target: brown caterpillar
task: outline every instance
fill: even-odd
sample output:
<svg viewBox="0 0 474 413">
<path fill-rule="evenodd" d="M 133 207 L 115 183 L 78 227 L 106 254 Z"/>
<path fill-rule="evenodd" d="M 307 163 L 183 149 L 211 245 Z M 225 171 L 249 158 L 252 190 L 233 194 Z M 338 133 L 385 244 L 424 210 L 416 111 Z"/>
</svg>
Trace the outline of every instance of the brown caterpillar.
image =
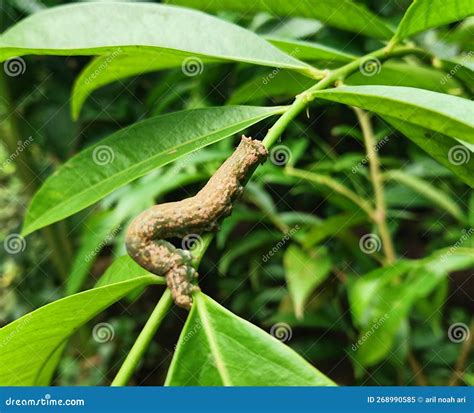
<svg viewBox="0 0 474 413">
<path fill-rule="evenodd" d="M 199 288 L 192 283 L 197 277 L 197 273 L 191 264 L 191 252 L 177 248 L 164 239 L 215 231 L 219 230 L 219 221 L 231 213 L 234 200 L 242 194 L 244 185 L 259 163 L 263 163 L 268 155 L 268 151 L 260 141 L 242 136 L 241 142 L 233 153 L 220 167 L 209 180 L 205 186 L 194 196 L 177 202 L 172 202 L 154 206 L 142 213 L 134 219 L 128 229 L 126 237 L 126 247 L 129 255 L 140 265 L 152 273 L 166 277 L 166 281 L 175 302 L 178 306 L 189 309 L 192 303 L 192 292 Z"/>
</svg>

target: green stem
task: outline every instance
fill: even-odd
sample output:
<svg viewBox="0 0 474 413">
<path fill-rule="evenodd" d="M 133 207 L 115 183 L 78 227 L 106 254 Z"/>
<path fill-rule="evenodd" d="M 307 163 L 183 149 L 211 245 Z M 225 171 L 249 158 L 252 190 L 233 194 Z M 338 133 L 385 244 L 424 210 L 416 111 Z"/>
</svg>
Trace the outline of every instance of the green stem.
<svg viewBox="0 0 474 413">
<path fill-rule="evenodd" d="M 380 163 L 376 148 L 376 141 L 369 115 L 363 110 L 359 108 L 354 108 L 357 117 L 362 131 L 370 170 L 371 182 L 373 187 L 375 202 L 375 211 L 373 215 L 374 221 L 378 228 L 381 238 L 385 256 L 388 264 L 396 262 L 396 255 L 393 243 L 387 223 L 386 216 L 386 207 L 384 193 L 384 187 L 382 175 L 380 169 Z"/>
<path fill-rule="evenodd" d="M 416 54 L 425 53 L 421 50 L 411 46 L 399 46 L 388 52 L 383 48 L 361 57 L 333 71 L 328 71 L 326 76 L 312 87 L 298 95 L 290 106 L 270 129 L 263 140 L 263 143 L 267 149 L 274 145 L 286 128 L 296 116 L 304 110 L 317 96 L 317 91 L 323 90 L 335 85 L 337 82 L 341 82 L 348 76 L 359 69 L 360 65 L 365 62 L 368 58 L 376 58 L 381 62 L 392 57 L 403 56 L 409 54 Z"/>
<path fill-rule="evenodd" d="M 171 307 L 172 301 L 170 290 L 166 289 L 163 294 L 131 349 L 111 385 L 114 386 L 123 386 L 127 385 L 130 379 L 144 355 L 149 345 L 165 316 Z"/>
</svg>

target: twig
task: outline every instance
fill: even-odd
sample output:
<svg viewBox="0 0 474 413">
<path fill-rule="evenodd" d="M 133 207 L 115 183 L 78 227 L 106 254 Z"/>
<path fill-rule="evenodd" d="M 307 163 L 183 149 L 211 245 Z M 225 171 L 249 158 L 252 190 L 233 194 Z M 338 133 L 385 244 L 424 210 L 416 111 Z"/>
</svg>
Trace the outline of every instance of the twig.
<svg viewBox="0 0 474 413">
<path fill-rule="evenodd" d="M 408 354 L 408 361 L 414 375 L 413 375 L 415 382 L 418 386 L 427 386 L 428 384 L 427 380 L 423 372 L 423 368 L 414 355 L 411 351 Z"/>
<path fill-rule="evenodd" d="M 375 199 L 375 211 L 373 218 L 379 230 L 387 263 L 390 264 L 396 261 L 396 255 L 391 236 L 387 225 L 386 216 L 386 207 L 384 195 L 383 179 L 380 170 L 380 163 L 376 149 L 376 142 L 372 126 L 369 115 L 364 110 L 355 107 L 354 110 L 359 121 L 362 131 L 370 168 L 371 182 L 373 187 Z"/>
</svg>

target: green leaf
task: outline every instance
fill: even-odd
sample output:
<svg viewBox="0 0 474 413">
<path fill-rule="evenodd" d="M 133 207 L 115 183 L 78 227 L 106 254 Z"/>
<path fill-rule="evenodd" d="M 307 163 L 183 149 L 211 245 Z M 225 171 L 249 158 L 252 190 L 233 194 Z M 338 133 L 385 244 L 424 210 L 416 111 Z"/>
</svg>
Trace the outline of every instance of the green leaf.
<svg viewBox="0 0 474 413">
<path fill-rule="evenodd" d="M 293 72 L 283 70 L 275 74 L 269 73 L 257 76 L 244 83 L 233 92 L 228 102 L 230 104 L 240 104 L 272 97 L 282 97 L 287 98 L 292 97 L 300 93 L 314 85 L 314 81 L 308 78 Z"/>
<path fill-rule="evenodd" d="M 288 54 L 298 59 L 305 61 L 330 61 L 346 63 L 354 60 L 355 56 L 324 45 L 319 43 L 297 40 L 273 37 L 267 37 L 264 38 L 272 44 Z"/>
<path fill-rule="evenodd" d="M 326 280 L 330 273 L 332 265 L 331 259 L 326 249 L 320 248 L 309 251 L 303 250 L 296 245 L 290 245 L 284 255 L 284 261 L 285 275 L 288 289 L 294 305 L 296 318 L 303 319 L 304 307 L 306 302 L 315 288 L 316 288 Z"/>
<path fill-rule="evenodd" d="M 153 275 L 156 279 L 156 284 L 166 284 L 165 278 L 154 275 L 136 263 L 132 258 L 127 255 L 116 258 L 97 282 L 95 288 L 101 287 L 136 278 L 139 278 L 148 275 Z"/>
<path fill-rule="evenodd" d="M 474 127 L 474 102 L 467 99 L 410 87 L 386 86 L 350 86 L 314 92 L 318 98 L 360 107 L 382 115 L 386 115 L 424 127 L 470 143 L 474 143 L 474 136 L 472 132 Z"/>
<path fill-rule="evenodd" d="M 380 72 L 369 77 L 359 71 L 349 76 L 344 82 L 348 85 L 378 85 L 415 87 L 445 93 L 462 92 L 462 85 L 454 79 L 447 77 L 442 71 L 396 62 L 388 62 L 383 64 Z M 314 85 L 314 80 L 308 78 L 293 71 L 282 70 L 277 73 L 270 73 L 258 75 L 244 83 L 235 90 L 229 100 L 228 104 L 240 104 L 257 101 L 264 98 L 290 98 L 300 93 Z"/>
<path fill-rule="evenodd" d="M 202 293 L 194 295 L 195 301 L 182 332 L 168 374 L 165 384 L 169 386 L 217 386 L 221 385 L 234 386 L 331 386 L 336 384 L 313 367 L 294 351 L 256 326 L 236 316 Z"/>
<path fill-rule="evenodd" d="M 394 35 L 392 42 L 398 41 L 429 29 L 464 19 L 464 18 L 474 14 L 474 2 L 471 0 L 414 0 L 407 10 Z"/>
<path fill-rule="evenodd" d="M 394 180 L 405 185 L 429 200 L 461 222 L 464 222 L 466 218 L 457 203 L 448 195 L 435 187 L 430 183 L 413 175 L 408 174 L 400 170 L 392 170 L 384 174 L 384 178 L 387 179 Z"/>
<path fill-rule="evenodd" d="M 135 55 L 125 54 L 114 52 L 116 54 L 100 56 L 92 60 L 82 71 L 75 81 L 72 93 L 71 109 L 72 117 L 76 120 L 86 99 L 92 92 L 101 87 L 119 80 L 129 77 L 160 70 L 182 66 L 184 61 L 182 56 L 170 54 L 144 53 Z M 202 64 L 212 61 L 204 58 L 200 60 L 188 60 L 188 70 L 192 73 L 199 74 L 199 71 L 203 68 Z"/>
<path fill-rule="evenodd" d="M 229 106 L 223 107 L 196 109 L 159 116 L 134 124 L 115 133 L 83 151 L 68 161 L 49 177 L 33 198 L 27 213 L 23 230 L 24 236 L 35 230 L 67 217 L 93 204 L 113 191 L 137 178 L 186 154 L 230 136 L 268 117 L 282 112 L 284 108 Z"/>
<path fill-rule="evenodd" d="M 474 189 L 474 157 L 469 150 L 458 142 L 445 135 L 411 124 L 389 116 L 382 116 L 387 122 L 402 133 L 444 166 L 450 170 L 466 183 Z"/>
<path fill-rule="evenodd" d="M 360 70 L 349 76 L 344 82 L 348 85 L 378 85 L 411 87 L 429 90 L 436 92 L 454 94 L 459 95 L 462 91 L 462 85 L 457 81 L 451 77 L 447 77 L 443 71 L 410 64 L 390 61 L 382 65 L 380 71 L 374 73 L 369 76 Z"/>
<path fill-rule="evenodd" d="M 45 383 L 51 374 L 51 370 L 44 376 L 41 370 L 48 364 L 51 357 L 55 357 L 55 353 L 65 340 L 69 337 L 80 327 L 106 308 L 122 298 L 135 289 L 149 285 L 160 283 L 160 279 L 155 276 L 150 275 L 82 292 L 59 300 L 46 305 L 24 316 L 0 329 L 0 382 L 0 386 L 28 386 Z"/>
<path fill-rule="evenodd" d="M 356 280 L 349 288 L 349 300 L 355 323 L 360 327 L 360 334 L 358 339 L 352 346 L 353 356 L 360 365 L 371 366 L 383 360 L 387 355 L 394 345 L 397 333 L 406 321 L 414 305 L 420 300 L 429 296 L 440 282 L 444 280 L 450 272 L 470 268 L 474 265 L 474 251 L 466 248 L 458 248 L 439 251 L 424 259 L 415 261 L 400 261 L 389 267 L 376 270 Z"/>
<path fill-rule="evenodd" d="M 71 107 L 73 119 L 77 119 L 85 101 L 92 92 L 101 87 L 122 79 L 155 71 L 182 66 L 183 60 L 182 56 L 146 53 L 137 55 L 133 55 L 122 54 L 99 56 L 86 66 L 77 78 L 73 87 Z M 282 39 L 268 38 L 267 40 L 281 50 L 296 58 L 304 60 L 319 60 L 343 62 L 350 62 L 354 57 L 329 47 L 315 43 Z M 314 80 L 309 79 L 305 76 L 300 76 L 306 80 L 307 88 L 314 84 Z M 216 60 L 202 58 L 202 63 L 212 63 Z M 200 63 L 196 61 L 194 66 L 198 73 Z M 189 71 L 193 69 L 190 62 Z"/>
<path fill-rule="evenodd" d="M 186 56 L 201 57 L 215 59 L 222 61 L 236 61 L 298 70 L 312 75 L 313 70 L 310 66 L 289 56 L 248 30 L 203 13 L 178 7 L 147 3 L 104 2 L 75 4 L 56 7 L 37 13 L 21 21 L 5 32 L 0 38 L 0 60 L 28 54 L 45 55 L 101 55 L 108 54 L 113 59 L 116 54 L 156 53 L 161 55 L 165 61 L 171 58 L 181 57 L 184 65 Z"/>
<path fill-rule="evenodd" d="M 215 0 L 211 1 L 205 0 L 167 0 L 168 3 L 178 4 L 186 6 L 201 9 L 210 12 L 216 12 L 225 10 L 238 11 L 247 14 L 252 13 L 267 12 L 273 15 L 286 17 L 289 16 L 295 16 L 311 18 L 319 20 L 327 24 L 327 25 L 373 37 L 386 39 L 390 37 L 393 33 L 392 29 L 381 19 L 364 6 L 351 0 L 314 0 L 296 1 L 292 2 L 287 0 Z"/>
<path fill-rule="evenodd" d="M 335 215 L 313 225 L 308 232 L 299 237 L 298 237 L 305 248 L 309 248 L 333 236 L 342 236 L 343 238 L 346 230 L 353 227 L 367 222 L 368 218 L 366 214 L 350 213 L 345 213 L 341 214 Z M 360 159 L 359 155 L 358 159 Z"/>
<path fill-rule="evenodd" d="M 401 260 L 392 265 L 374 270 L 350 283 L 348 291 L 348 295 L 352 317 L 356 326 L 361 327 L 368 325 L 373 318 L 373 311 L 371 304 L 376 296 L 377 297 L 385 286 L 393 280 L 400 277 L 409 271 L 413 266 L 412 261 L 403 261 Z"/>
</svg>

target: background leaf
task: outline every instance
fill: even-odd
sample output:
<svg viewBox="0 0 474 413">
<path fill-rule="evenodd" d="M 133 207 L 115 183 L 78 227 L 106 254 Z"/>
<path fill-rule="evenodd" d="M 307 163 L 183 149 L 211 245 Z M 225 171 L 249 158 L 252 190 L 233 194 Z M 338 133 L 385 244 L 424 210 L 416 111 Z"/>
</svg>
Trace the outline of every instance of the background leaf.
<svg viewBox="0 0 474 413">
<path fill-rule="evenodd" d="M 362 5 L 349 0 L 309 0 L 294 2 L 289 2 L 285 0 L 274 0 L 270 1 L 262 0 L 214 0 L 210 2 L 205 0 L 167 0 L 168 3 L 178 4 L 186 6 L 214 12 L 226 10 L 231 10 L 249 13 L 266 12 L 278 16 L 300 16 L 320 20 L 330 26 L 379 38 L 387 38 L 391 36 L 392 31 L 385 22 Z"/>
<path fill-rule="evenodd" d="M 470 186 L 474 189 L 474 157 L 467 148 L 459 144 L 460 143 L 447 136 L 407 122 L 385 115 L 383 117 L 387 122 L 398 130 L 420 147 L 435 159 L 442 165 L 449 169 Z"/>
<path fill-rule="evenodd" d="M 474 15 L 474 3 L 470 0 L 414 0 L 406 12 L 397 29 L 394 40 L 400 40 L 426 30 L 432 28 L 461 20 L 471 15 Z"/>
<path fill-rule="evenodd" d="M 399 170 L 393 170 L 385 173 L 383 178 L 387 179 L 394 180 L 412 189 L 424 197 L 428 199 L 455 218 L 462 222 L 465 222 L 465 217 L 461 209 L 455 201 L 448 195 L 435 187 L 430 183 L 422 179 Z"/>
<path fill-rule="evenodd" d="M 284 258 L 285 276 L 289 292 L 295 307 L 295 314 L 297 318 L 303 318 L 304 306 L 314 289 L 327 279 L 330 273 L 332 262 L 327 250 L 322 247 L 308 251 L 303 250 L 296 245 L 292 245 L 285 251 Z"/>
</svg>

